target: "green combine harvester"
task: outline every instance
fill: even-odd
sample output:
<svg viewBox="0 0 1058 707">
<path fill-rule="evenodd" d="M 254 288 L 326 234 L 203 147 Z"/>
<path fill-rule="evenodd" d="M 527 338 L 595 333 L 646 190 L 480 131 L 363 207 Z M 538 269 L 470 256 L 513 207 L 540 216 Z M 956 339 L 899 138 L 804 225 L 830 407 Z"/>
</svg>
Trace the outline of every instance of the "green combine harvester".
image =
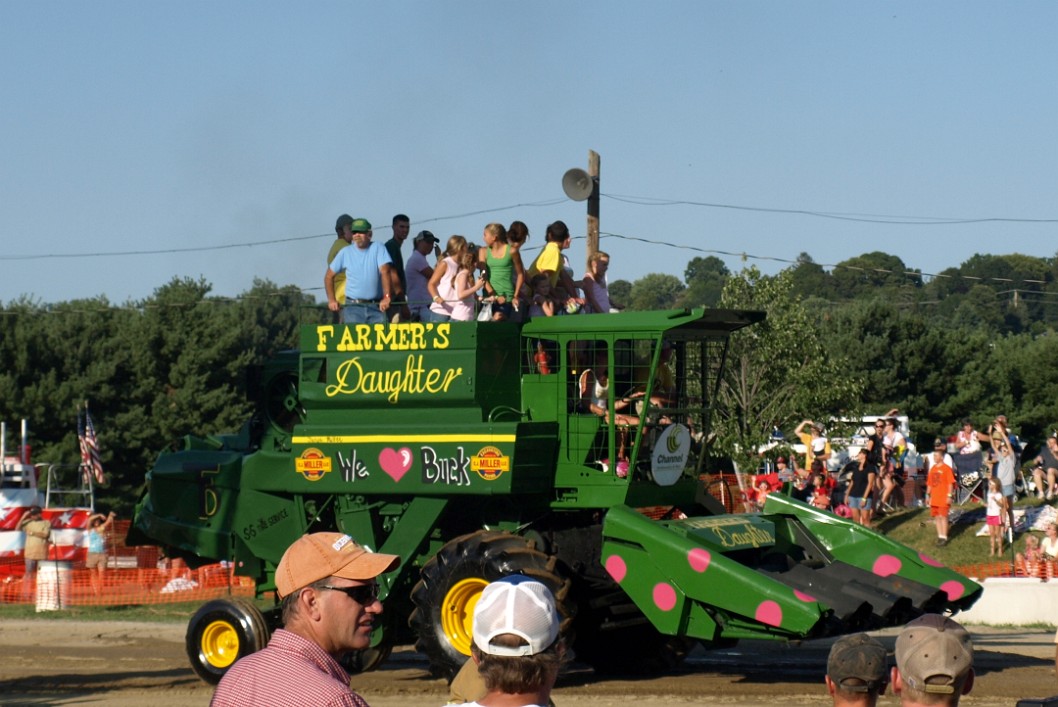
<svg viewBox="0 0 1058 707">
<path fill-rule="evenodd" d="M 747 639 L 808 639 L 901 624 L 924 612 L 957 612 L 974 604 L 982 587 L 907 546 L 780 494 L 770 494 L 762 514 L 731 515 L 706 492 L 704 451 L 730 334 L 763 319 L 762 312 L 696 309 L 534 319 L 528 322 L 305 326 L 298 350 L 282 354 L 256 372 L 256 413 L 237 434 L 189 438 L 161 455 L 149 473 L 129 537 L 130 544 L 157 544 L 193 565 L 231 560 L 238 574 L 255 578 L 260 595 L 274 590 L 274 571 L 286 547 L 303 533 L 338 529 L 370 548 L 402 557 L 399 570 L 381 579 L 385 610 L 370 649 L 346 658 L 351 670 L 369 670 L 385 659 L 393 646 L 414 642 L 438 675 L 452 676 L 470 654 L 472 609 L 485 584 L 515 571 L 539 578 L 555 591 L 578 659 L 608 673 L 657 672 L 676 665 L 697 640 L 709 648 Z M 196 673 L 215 683 L 237 658 L 263 648 L 278 622 L 278 609 L 262 612 L 251 602 L 236 599 L 209 601 L 190 619 L 187 650 Z"/>
</svg>

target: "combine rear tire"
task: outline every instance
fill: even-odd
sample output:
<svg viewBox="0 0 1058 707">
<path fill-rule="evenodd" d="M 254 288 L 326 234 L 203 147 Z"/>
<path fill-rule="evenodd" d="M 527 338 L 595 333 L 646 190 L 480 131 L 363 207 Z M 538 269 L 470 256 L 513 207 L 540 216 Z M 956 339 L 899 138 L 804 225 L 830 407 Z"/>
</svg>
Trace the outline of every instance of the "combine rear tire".
<svg viewBox="0 0 1058 707">
<path fill-rule="evenodd" d="M 270 631 L 262 614 L 251 601 L 240 599 L 227 600 L 214 600 L 205 604 L 197 611 L 189 622 L 185 640 L 185 647 L 193 669 L 202 679 L 211 684 L 217 684 L 231 665 L 238 659 L 264 648 L 269 640 Z"/>
<path fill-rule="evenodd" d="M 421 577 L 412 592 L 412 599 L 415 605 L 410 621 L 419 636 L 415 648 L 429 659 L 431 672 L 436 676 L 451 679 L 471 655 L 473 610 L 482 591 L 488 583 L 512 574 L 524 574 L 546 584 L 555 595 L 563 619 L 562 630 L 565 634 L 574 612 L 568 598 L 570 582 L 559 569 L 555 558 L 535 549 L 527 538 L 496 531 L 480 531 L 451 540 L 422 568 Z"/>
</svg>

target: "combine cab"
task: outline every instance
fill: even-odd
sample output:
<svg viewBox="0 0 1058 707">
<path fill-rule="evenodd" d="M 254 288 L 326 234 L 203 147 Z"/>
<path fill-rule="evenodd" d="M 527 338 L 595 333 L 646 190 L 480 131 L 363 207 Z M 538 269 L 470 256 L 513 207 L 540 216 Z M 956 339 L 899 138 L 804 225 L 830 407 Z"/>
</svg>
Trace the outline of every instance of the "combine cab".
<svg viewBox="0 0 1058 707">
<path fill-rule="evenodd" d="M 693 640 L 720 646 L 745 638 L 802 639 L 899 624 L 925 611 L 954 612 L 972 605 L 982 588 L 929 558 L 847 521 L 776 494 L 759 515 L 728 515 L 704 490 L 701 442 L 707 437 L 729 335 L 762 319 L 756 311 L 694 310 L 539 318 L 525 324 L 464 322 L 439 324 L 325 325 L 302 328 L 300 350 L 282 355 L 259 371 L 257 412 L 238 434 L 185 439 L 177 450 L 164 452 L 148 475 L 128 543 L 155 543 L 194 564 L 230 559 L 241 574 L 255 578 L 260 594 L 274 590 L 274 570 L 285 548 L 302 533 L 340 529 L 373 549 L 402 556 L 400 570 L 381 579 L 386 610 L 371 649 L 349 659 L 351 669 L 372 669 L 396 643 L 415 641 L 437 674 L 452 675 L 469 656 L 471 611 L 485 583 L 515 571 L 534 576 L 553 587 L 580 659 L 603 671 L 656 671 L 678 663 Z M 216 682 L 236 658 L 264 647 L 278 616 L 239 602 L 210 602 L 190 621 L 187 645 L 193 667 L 205 679 Z"/>
</svg>

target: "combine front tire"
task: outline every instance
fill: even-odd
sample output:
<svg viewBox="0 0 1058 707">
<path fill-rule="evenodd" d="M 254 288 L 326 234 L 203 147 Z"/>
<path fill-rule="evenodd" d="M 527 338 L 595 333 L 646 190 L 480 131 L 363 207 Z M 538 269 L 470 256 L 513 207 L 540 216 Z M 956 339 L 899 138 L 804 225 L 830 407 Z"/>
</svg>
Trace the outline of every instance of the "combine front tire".
<svg viewBox="0 0 1058 707">
<path fill-rule="evenodd" d="M 435 675 L 451 679 L 467 660 L 470 654 L 473 610 L 482 591 L 488 583 L 512 574 L 524 574 L 545 584 L 554 594 L 563 619 L 562 630 L 564 635 L 574 612 L 568 598 L 570 582 L 560 571 L 555 558 L 535 549 L 527 539 L 504 532 L 480 531 L 451 540 L 423 567 L 420 580 L 412 591 L 414 606 L 410 621 L 419 636 L 415 647 L 429 659 L 431 672 Z"/>
<path fill-rule="evenodd" d="M 262 614 L 251 601 L 240 599 L 227 600 L 213 600 L 202 606 L 194 615 L 188 625 L 185 642 L 186 650 L 193 669 L 202 679 L 211 684 L 217 684 L 231 665 L 240 658 L 264 648 L 268 643 L 270 631 Z"/>
</svg>

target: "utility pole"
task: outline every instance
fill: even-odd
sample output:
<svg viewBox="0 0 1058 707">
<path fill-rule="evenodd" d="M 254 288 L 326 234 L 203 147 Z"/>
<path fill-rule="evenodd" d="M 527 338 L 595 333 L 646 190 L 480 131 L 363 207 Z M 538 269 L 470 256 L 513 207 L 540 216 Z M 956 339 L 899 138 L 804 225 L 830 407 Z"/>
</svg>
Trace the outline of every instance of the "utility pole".
<svg viewBox="0 0 1058 707">
<path fill-rule="evenodd" d="M 587 202 L 587 228 L 586 232 L 587 244 L 587 257 L 599 251 L 599 239 L 600 221 L 599 217 L 600 205 L 600 155 L 593 150 L 589 150 L 588 165 L 588 173 L 592 183 L 592 190 Z"/>
<path fill-rule="evenodd" d="M 589 157 L 588 172 L 578 168 L 568 169 L 562 180 L 562 187 L 567 196 L 574 201 L 582 201 L 587 200 L 587 213 L 586 248 L 588 257 L 599 251 L 599 195 L 600 155 L 589 149 Z"/>
</svg>

